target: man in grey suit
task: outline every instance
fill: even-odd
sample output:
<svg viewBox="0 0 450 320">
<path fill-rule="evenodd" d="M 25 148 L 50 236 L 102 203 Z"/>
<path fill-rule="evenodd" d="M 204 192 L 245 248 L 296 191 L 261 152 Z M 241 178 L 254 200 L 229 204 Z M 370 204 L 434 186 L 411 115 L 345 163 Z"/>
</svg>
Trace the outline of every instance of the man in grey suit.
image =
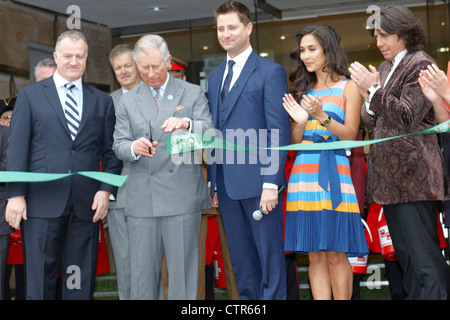
<svg viewBox="0 0 450 320">
<path fill-rule="evenodd" d="M 116 109 L 116 121 L 113 149 L 120 160 L 131 162 L 125 204 L 125 213 L 129 227 L 131 275 L 131 299 L 162 299 L 162 293 L 160 272 L 162 256 L 166 255 L 169 280 L 168 299 L 196 299 L 197 287 L 199 234 L 202 211 L 211 207 L 199 161 L 193 162 L 196 153 L 188 154 L 192 161 L 180 163 L 167 154 L 165 138 L 173 134 L 191 131 L 197 133 L 213 128 L 208 102 L 200 87 L 172 77 L 167 73 L 172 61 L 166 42 L 158 35 L 148 35 L 140 38 L 136 44 L 133 53 L 143 82 L 122 97 Z M 151 124 L 152 136 L 149 135 L 149 121 Z"/>
<path fill-rule="evenodd" d="M 130 266 L 129 245 L 127 221 L 124 212 L 125 198 L 127 182 L 127 180 L 118 190 L 116 199 L 111 198 L 108 215 L 108 225 L 116 270 L 119 299 L 124 300 L 130 299 Z M 121 87 L 110 94 L 116 108 L 122 95 L 130 90 L 141 82 L 140 75 L 135 61 L 132 54 L 133 48 L 127 44 L 119 44 L 112 49 L 110 53 L 110 62 L 117 80 Z M 128 175 L 129 171 L 129 162 L 124 161 L 121 175 Z"/>
</svg>

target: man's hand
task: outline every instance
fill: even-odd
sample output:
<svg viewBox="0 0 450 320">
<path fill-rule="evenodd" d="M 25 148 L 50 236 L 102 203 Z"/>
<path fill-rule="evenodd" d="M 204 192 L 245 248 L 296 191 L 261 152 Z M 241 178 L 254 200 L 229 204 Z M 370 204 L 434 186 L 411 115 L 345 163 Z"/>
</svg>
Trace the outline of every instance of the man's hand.
<svg viewBox="0 0 450 320">
<path fill-rule="evenodd" d="M 158 142 L 156 141 L 151 142 L 147 139 L 142 137 L 135 141 L 133 145 L 133 151 L 136 156 L 139 155 L 148 157 L 152 157 L 155 153 L 156 149 L 155 148 L 158 144 Z"/>
<path fill-rule="evenodd" d="M 171 132 L 178 129 L 183 129 L 187 130 L 189 127 L 189 121 L 188 121 L 185 119 L 173 117 L 170 117 L 165 121 L 161 127 L 165 132 Z"/>
<path fill-rule="evenodd" d="M 27 220 L 27 209 L 26 202 L 24 196 L 17 196 L 11 198 L 8 200 L 5 212 L 5 220 L 10 226 L 14 228 L 18 228 L 20 223 L 22 219 Z"/>
<path fill-rule="evenodd" d="M 217 192 L 214 193 L 213 197 L 210 196 L 210 190 L 208 187 L 208 194 L 210 198 L 211 206 L 214 208 L 218 208 L 219 206 L 219 204 Z"/>
<path fill-rule="evenodd" d="M 359 89 L 361 95 L 367 100 L 369 99 L 369 95 L 367 92 L 368 89 L 375 84 L 380 84 L 380 75 L 375 67 L 369 65 L 369 71 L 363 65 L 358 62 L 353 62 L 349 68 L 349 71 L 351 75 L 351 79 L 356 83 Z"/>
<path fill-rule="evenodd" d="M 93 221 L 94 223 L 105 218 L 107 214 L 109 207 L 109 197 L 111 193 L 106 191 L 99 191 L 95 194 L 92 206 L 92 210 L 96 211 L 93 217 Z"/>
<path fill-rule="evenodd" d="M 278 204 L 278 189 L 264 188 L 261 195 L 260 206 L 264 214 L 267 214 L 275 208 Z"/>
<path fill-rule="evenodd" d="M 428 66 L 426 70 L 422 70 L 419 75 L 419 82 L 425 95 L 433 102 L 433 97 L 435 101 L 438 99 L 435 95 L 443 98 L 447 101 L 450 100 L 450 90 L 449 81 L 446 75 L 446 73 L 441 70 L 435 64 L 431 64 L 433 65 Z M 427 93 L 431 92 L 431 100 Z M 429 88 L 428 92 L 425 90 Z"/>
</svg>

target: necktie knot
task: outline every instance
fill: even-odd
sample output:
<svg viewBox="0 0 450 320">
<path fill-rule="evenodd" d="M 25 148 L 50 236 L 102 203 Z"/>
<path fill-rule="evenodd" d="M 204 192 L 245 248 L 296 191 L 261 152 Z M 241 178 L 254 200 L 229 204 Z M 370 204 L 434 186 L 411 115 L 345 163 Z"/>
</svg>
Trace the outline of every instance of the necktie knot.
<svg viewBox="0 0 450 320">
<path fill-rule="evenodd" d="M 67 90 L 71 90 L 76 86 L 72 83 L 68 83 L 66 84 L 65 85 L 65 86 Z"/>
</svg>

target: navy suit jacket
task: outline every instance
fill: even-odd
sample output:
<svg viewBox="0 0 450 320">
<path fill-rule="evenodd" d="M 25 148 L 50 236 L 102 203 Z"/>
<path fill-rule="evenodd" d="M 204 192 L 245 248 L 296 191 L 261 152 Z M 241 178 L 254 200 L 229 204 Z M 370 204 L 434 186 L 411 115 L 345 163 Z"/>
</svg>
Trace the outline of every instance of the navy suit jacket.
<svg viewBox="0 0 450 320">
<path fill-rule="evenodd" d="M 7 171 L 16 171 L 58 173 L 73 173 L 81 171 L 99 171 L 100 161 L 103 171 L 120 175 L 122 164 L 115 156 L 112 148 L 115 117 L 113 102 L 110 96 L 83 82 L 83 109 L 81 122 L 76 139 L 72 141 L 54 82 L 53 77 L 44 80 L 25 87 L 20 90 L 17 99 L 11 124 L 8 142 L 7 163 Z M 27 204 L 27 217 L 51 218 L 60 216 L 65 208 L 70 194 L 73 200 L 75 213 L 82 220 L 92 220 L 94 212 L 91 208 L 95 193 L 100 190 L 108 191 L 114 194 L 118 188 L 80 175 L 74 175 L 67 178 L 48 182 L 18 183 L 7 183 L 7 197 L 20 196 L 25 196 Z"/>
<path fill-rule="evenodd" d="M 280 65 L 260 56 L 256 52 L 252 51 L 239 77 L 228 94 L 223 104 L 220 97 L 222 81 L 226 65 L 226 60 L 210 73 L 208 87 L 208 96 L 211 112 L 215 126 L 221 133 L 223 138 L 230 142 L 252 148 L 257 146 L 250 143 L 256 141 L 259 148 L 269 147 L 275 143 L 279 146 L 290 145 L 290 127 L 289 114 L 283 109 L 282 98 L 288 91 L 285 69 Z M 223 151 L 223 168 L 225 187 L 230 198 L 236 200 L 260 197 L 264 182 L 280 185 L 286 185 L 284 170 L 287 152 L 279 152 L 277 157 L 272 155 L 272 151 L 262 150 L 245 152 L 245 160 L 240 159 L 244 154 L 235 153 L 231 155 Z M 211 186 L 215 185 L 217 163 L 211 163 L 208 168 L 208 176 Z M 219 150 L 215 150 L 213 155 L 217 160 Z M 211 196 L 215 190 L 211 187 Z M 241 138 L 246 135 L 246 139 Z M 230 157 L 234 157 L 233 161 Z"/>
</svg>

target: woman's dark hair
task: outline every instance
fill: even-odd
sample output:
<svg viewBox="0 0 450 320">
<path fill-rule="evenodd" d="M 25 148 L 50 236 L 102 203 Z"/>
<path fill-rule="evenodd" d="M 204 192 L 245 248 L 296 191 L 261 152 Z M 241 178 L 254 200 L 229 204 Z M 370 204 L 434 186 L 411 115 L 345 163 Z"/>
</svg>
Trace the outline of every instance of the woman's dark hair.
<svg viewBox="0 0 450 320">
<path fill-rule="evenodd" d="M 390 34 L 395 34 L 401 39 L 405 40 L 406 48 L 409 52 L 414 52 L 420 50 L 422 50 L 425 45 L 426 41 L 421 21 L 416 18 L 415 17 L 410 10 L 402 6 L 386 6 L 388 7 L 380 8 L 379 17 L 380 28 Z M 373 37 L 375 29 L 371 29 L 370 32 Z"/>
<path fill-rule="evenodd" d="M 291 92 L 293 96 L 300 100 L 302 95 L 304 94 L 315 85 L 317 81 L 316 74 L 307 70 L 305 65 L 300 58 L 300 46 L 301 40 L 304 36 L 309 34 L 313 35 L 322 47 L 326 59 L 323 71 L 328 73 L 332 81 L 338 81 L 340 76 L 350 77 L 347 65 L 347 58 L 340 44 L 341 37 L 329 26 L 319 26 L 311 25 L 300 30 L 296 35 L 296 49 L 291 52 L 290 56 L 293 60 L 294 64 L 293 68 L 289 76 L 290 81 L 293 83 L 293 88 Z"/>
</svg>

